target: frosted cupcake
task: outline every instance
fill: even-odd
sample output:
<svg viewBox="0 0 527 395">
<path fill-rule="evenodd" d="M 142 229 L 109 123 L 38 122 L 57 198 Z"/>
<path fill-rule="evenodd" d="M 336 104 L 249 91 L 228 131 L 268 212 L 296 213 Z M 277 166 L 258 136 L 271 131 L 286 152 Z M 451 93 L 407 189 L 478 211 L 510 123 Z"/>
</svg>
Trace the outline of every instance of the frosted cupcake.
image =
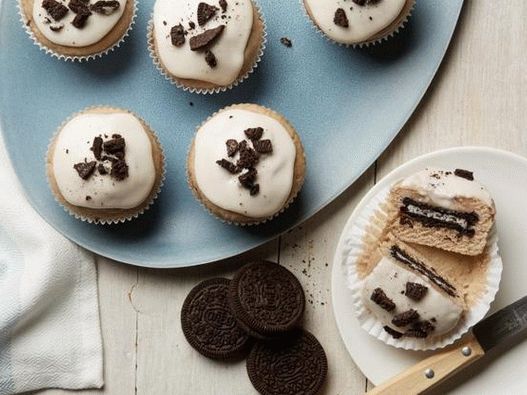
<svg viewBox="0 0 527 395">
<path fill-rule="evenodd" d="M 304 151 L 298 135 L 292 126 L 285 118 L 273 111 L 254 104 L 238 104 L 226 108 L 215 114 L 200 126 L 190 149 L 187 164 L 189 183 L 195 195 L 210 212 L 225 221 L 242 225 L 257 224 L 273 218 L 286 208 L 295 198 L 303 185 L 305 170 Z"/>
<path fill-rule="evenodd" d="M 64 123 L 52 140 L 47 155 L 47 171 L 49 184 L 57 201 L 66 208 L 69 213 L 82 220 L 98 223 L 113 223 L 122 222 L 136 217 L 149 207 L 157 196 L 162 184 L 164 175 L 164 159 L 162 149 L 157 138 L 145 122 L 126 110 L 104 107 L 93 107 L 83 111 Z"/>
<path fill-rule="evenodd" d="M 406 21 L 415 3 L 415 0 L 303 0 L 307 14 L 318 29 L 329 39 L 337 43 L 354 46 L 368 44 L 380 41 L 395 33 Z"/>
<path fill-rule="evenodd" d="M 262 56 L 265 42 L 265 31 L 263 19 L 254 3 L 250 0 L 211 0 L 207 2 L 196 0 L 157 0 L 154 7 L 153 17 L 149 27 L 149 48 L 154 62 L 163 74 L 179 87 L 198 93 L 210 93 L 222 91 L 237 84 L 249 76 Z"/>
<path fill-rule="evenodd" d="M 23 20 L 29 35 L 40 48 L 57 57 L 68 60 L 84 60 L 102 55 L 119 45 L 127 34 L 133 22 L 135 15 L 135 0 L 19 0 Z"/>
</svg>

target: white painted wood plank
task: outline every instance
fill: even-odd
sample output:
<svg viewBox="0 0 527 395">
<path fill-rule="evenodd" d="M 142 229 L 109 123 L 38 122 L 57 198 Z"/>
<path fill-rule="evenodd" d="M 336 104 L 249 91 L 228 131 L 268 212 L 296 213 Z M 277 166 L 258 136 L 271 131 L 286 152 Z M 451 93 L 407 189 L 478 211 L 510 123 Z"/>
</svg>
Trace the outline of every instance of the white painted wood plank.
<svg viewBox="0 0 527 395">
<path fill-rule="evenodd" d="M 364 376 L 353 362 L 342 342 L 334 319 L 331 298 L 331 272 L 334 253 L 342 230 L 348 218 L 361 197 L 373 186 L 374 172 L 373 168 L 366 172 L 357 182 L 326 209 L 302 225 L 282 237 L 281 242 L 280 263 L 293 272 L 301 282 L 305 291 L 307 302 L 304 326 L 317 337 L 325 349 L 328 359 L 328 378 L 322 394 L 358 394 L 364 392 L 366 381 Z"/>
<path fill-rule="evenodd" d="M 256 394 L 246 373 L 245 361 L 234 363 L 226 363 L 209 360 L 198 353 L 187 343 L 182 332 L 180 321 L 180 312 L 184 299 L 193 287 L 205 279 L 217 277 L 231 278 L 235 271 L 244 264 L 254 259 L 267 259 L 277 261 L 278 241 L 274 241 L 241 257 L 201 267 L 176 270 L 140 270 L 139 282 L 132 295 L 133 304 L 138 312 L 137 385 L 137 393 L 147 395 L 181 394 L 220 395 L 224 394 L 241 395 Z"/>
</svg>

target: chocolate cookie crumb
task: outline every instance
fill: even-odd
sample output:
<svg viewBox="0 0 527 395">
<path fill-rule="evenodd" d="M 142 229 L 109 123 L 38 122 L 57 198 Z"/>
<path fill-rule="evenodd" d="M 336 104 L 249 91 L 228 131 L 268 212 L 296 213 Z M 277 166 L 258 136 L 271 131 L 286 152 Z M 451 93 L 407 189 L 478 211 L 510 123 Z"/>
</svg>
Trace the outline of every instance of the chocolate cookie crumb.
<svg viewBox="0 0 527 395">
<path fill-rule="evenodd" d="M 233 157 L 236 153 L 238 150 L 238 142 L 234 139 L 230 139 L 226 141 L 227 153 L 227 154 L 229 157 Z"/>
<path fill-rule="evenodd" d="M 220 37 L 224 30 L 225 25 L 219 25 L 218 27 L 206 30 L 206 31 L 200 34 L 190 38 L 190 47 L 192 51 L 202 51 L 207 49 Z"/>
<path fill-rule="evenodd" d="M 259 153 L 272 153 L 273 149 L 271 141 L 268 139 L 264 139 L 266 140 L 259 140 L 253 141 L 253 146 L 255 150 Z"/>
<path fill-rule="evenodd" d="M 343 8 L 338 8 L 335 12 L 334 18 L 333 22 L 334 20 L 335 25 L 345 28 L 349 28 L 349 22 L 345 12 Z"/>
<path fill-rule="evenodd" d="M 110 15 L 114 12 L 119 9 L 120 5 L 119 1 L 115 0 L 100 0 L 90 6 L 90 10 L 97 13 L 105 15 Z"/>
<path fill-rule="evenodd" d="M 223 168 L 228 171 L 232 174 L 236 174 L 240 172 L 241 170 L 241 168 L 240 168 L 233 163 L 225 159 L 223 159 L 216 161 L 216 163 Z"/>
<path fill-rule="evenodd" d="M 112 166 L 110 175 L 118 181 L 121 181 L 128 177 L 128 166 L 124 160 L 117 160 L 112 163 Z"/>
<path fill-rule="evenodd" d="M 215 68 L 217 65 L 217 61 L 216 57 L 212 51 L 208 50 L 205 53 L 205 60 L 209 67 L 211 68 Z"/>
<path fill-rule="evenodd" d="M 85 198 L 86 201 L 90 201 L 92 199 L 91 196 L 87 195 Z"/>
<path fill-rule="evenodd" d="M 364 6 L 366 4 L 366 0 L 352 0 L 354 3 L 360 6 Z"/>
<path fill-rule="evenodd" d="M 219 0 L 219 4 L 223 13 L 225 13 L 227 9 L 228 5 L 227 1 L 225 0 Z"/>
<path fill-rule="evenodd" d="M 290 48 L 292 47 L 292 42 L 289 38 L 285 37 L 282 37 L 280 40 L 281 44 L 282 44 L 287 47 Z"/>
<path fill-rule="evenodd" d="M 259 184 L 255 184 L 251 187 L 250 191 L 250 195 L 253 196 L 257 195 L 259 193 L 260 189 L 260 188 Z"/>
<path fill-rule="evenodd" d="M 125 139 L 121 137 L 114 137 L 117 135 L 114 135 L 112 139 L 108 141 L 104 142 L 103 147 L 105 152 L 109 154 L 115 154 L 119 152 L 123 152 L 124 154 L 125 144 Z"/>
<path fill-rule="evenodd" d="M 97 160 L 101 160 L 102 151 L 103 143 L 103 139 L 100 137 L 95 137 L 92 145 L 91 149 L 94 154 L 94 155 Z"/>
<path fill-rule="evenodd" d="M 63 29 L 64 25 L 60 24 L 62 25 L 50 25 L 49 27 L 51 31 L 56 32 L 57 32 Z"/>
<path fill-rule="evenodd" d="M 263 133 L 263 128 L 259 127 L 255 127 L 257 128 L 250 128 L 245 130 L 244 132 L 247 137 L 251 140 L 258 140 L 262 137 Z"/>
<path fill-rule="evenodd" d="M 408 282 L 406 284 L 406 288 L 405 295 L 409 298 L 415 301 L 421 301 L 428 291 L 428 287 L 425 286 L 418 283 Z"/>
<path fill-rule="evenodd" d="M 80 29 L 84 28 L 88 19 L 91 15 L 91 12 L 86 13 L 82 12 L 77 14 L 72 22 L 72 24 L 75 28 Z"/>
<path fill-rule="evenodd" d="M 66 6 L 62 4 L 55 0 L 43 0 L 42 4 L 41 5 L 46 11 L 55 21 L 59 21 L 65 17 L 69 10 Z"/>
<path fill-rule="evenodd" d="M 252 189 L 254 187 L 254 183 L 256 179 L 257 172 L 256 169 L 252 168 L 245 173 L 239 176 L 238 178 L 242 186 L 243 186 L 248 189 Z"/>
<path fill-rule="evenodd" d="M 254 149 L 247 147 L 247 142 L 243 142 L 239 144 L 239 149 L 240 157 L 237 163 L 238 166 L 244 168 L 252 168 L 258 163 L 259 157 L 257 153 Z"/>
<path fill-rule="evenodd" d="M 398 327 L 403 327 L 408 325 L 418 320 L 419 318 L 419 314 L 416 310 L 412 309 L 409 310 L 401 313 L 400 313 L 394 316 L 392 320 L 392 324 Z"/>
<path fill-rule="evenodd" d="M 389 298 L 388 298 L 384 292 L 381 288 L 376 288 L 373 292 L 370 298 L 371 300 L 385 310 L 389 312 L 394 310 L 396 307 L 395 303 Z"/>
<path fill-rule="evenodd" d="M 398 339 L 402 337 L 403 335 L 403 333 L 401 333 L 395 330 L 388 326 L 384 326 L 383 329 L 395 339 Z"/>
<path fill-rule="evenodd" d="M 412 327 L 405 332 L 404 335 L 408 337 L 422 338 L 426 338 L 431 332 L 435 330 L 435 328 L 430 321 L 420 321 L 413 324 Z"/>
<path fill-rule="evenodd" d="M 216 7 L 203 2 L 201 2 L 198 6 L 197 15 L 198 25 L 200 26 L 204 26 L 208 21 L 214 17 L 218 10 L 218 8 Z"/>
<path fill-rule="evenodd" d="M 78 163 L 73 166 L 74 168 L 78 173 L 79 177 L 80 177 L 84 180 L 87 180 L 93 173 L 95 169 L 96 163 L 96 161 L 93 161 L 89 162 L 82 162 Z"/>
<path fill-rule="evenodd" d="M 456 169 L 454 172 L 455 176 L 459 177 L 472 181 L 474 180 L 473 172 L 466 170 L 460 169 Z"/>
<path fill-rule="evenodd" d="M 180 24 L 172 27 L 170 32 L 171 42 L 174 46 L 178 47 L 183 46 L 186 40 L 185 37 L 185 32 L 184 27 Z"/>
<path fill-rule="evenodd" d="M 196 26 L 194 22 L 193 21 L 189 21 L 189 30 L 191 30 L 195 29 Z"/>
<path fill-rule="evenodd" d="M 104 175 L 108 174 L 108 172 L 102 163 L 100 163 L 97 168 L 100 175 Z"/>
</svg>

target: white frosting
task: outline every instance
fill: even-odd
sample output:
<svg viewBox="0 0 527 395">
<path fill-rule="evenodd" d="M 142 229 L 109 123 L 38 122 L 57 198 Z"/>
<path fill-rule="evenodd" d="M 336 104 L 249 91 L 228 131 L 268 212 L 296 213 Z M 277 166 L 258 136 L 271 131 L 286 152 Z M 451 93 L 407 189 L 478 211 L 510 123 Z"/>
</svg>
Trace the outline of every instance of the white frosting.
<svg viewBox="0 0 527 395">
<path fill-rule="evenodd" d="M 462 307 L 451 299 L 452 298 L 434 288 L 426 277 L 418 275 L 411 271 L 393 262 L 391 258 L 383 257 L 374 269 L 364 281 L 362 296 L 364 305 L 384 324 L 399 332 L 404 332 L 404 328 L 399 328 L 391 323 L 394 315 L 413 309 L 417 311 L 420 316 L 419 320 L 429 320 L 436 319 L 433 323 L 435 329 L 432 333 L 433 337 L 443 334 L 454 328 L 458 322 L 463 312 Z M 395 303 L 396 309 L 391 312 L 386 311 L 370 299 L 372 294 L 376 288 L 381 288 L 387 296 Z M 407 297 L 404 293 L 407 282 L 419 283 L 429 288 L 426 294 L 420 301 L 415 301 Z"/>
<path fill-rule="evenodd" d="M 253 218 L 262 218 L 269 217 L 278 212 L 287 201 L 292 188 L 296 155 L 296 147 L 291 137 L 285 128 L 276 120 L 268 116 L 250 111 L 232 108 L 222 111 L 204 124 L 198 131 L 194 143 L 195 157 L 194 170 L 199 189 L 212 203 L 221 208 Z M 262 154 L 256 168 L 258 172 L 256 181 L 260 186 L 260 191 L 256 196 L 251 196 L 248 190 L 240 185 L 238 178 L 239 174 L 233 175 L 218 165 L 216 161 L 223 158 L 228 159 L 226 151 L 226 140 L 233 139 L 239 141 L 248 140 L 244 133 L 247 128 L 261 127 L 265 130 L 261 139 L 270 139 L 273 147 L 273 152 L 269 154 Z M 234 162 L 239 158 L 237 153 L 233 158 Z"/>
<path fill-rule="evenodd" d="M 329 37 L 335 41 L 347 44 L 353 44 L 367 41 L 394 22 L 402 12 L 407 0 L 381 0 L 378 4 L 360 6 L 356 4 L 351 0 L 303 0 L 310 11 L 310 14 L 319 28 Z M 349 22 L 349 27 L 345 28 L 334 24 L 335 11 L 341 7 L 345 12 Z"/>
<path fill-rule="evenodd" d="M 207 4 L 215 6 L 219 9 L 215 17 L 208 21 L 204 26 L 200 27 L 197 22 L 197 14 L 198 4 L 204 0 L 157 0 L 154 7 L 154 33 L 159 57 L 168 72 L 178 78 L 200 80 L 223 86 L 233 83 L 238 77 L 244 64 L 244 55 L 253 25 L 253 6 L 251 0 L 227 0 L 228 5 L 225 15 L 221 10 L 218 0 L 205 0 Z M 190 38 L 220 25 L 227 26 L 219 38 L 213 45 L 211 49 L 217 60 L 217 67 L 211 68 L 207 63 L 203 52 L 191 51 L 189 43 Z M 172 27 L 179 24 L 183 25 L 188 34 L 184 45 L 177 47 L 172 45 L 170 33 Z M 196 28 L 188 31 L 190 21 L 194 21 Z"/>
<path fill-rule="evenodd" d="M 468 180 L 464 178 L 454 175 L 453 171 L 449 171 L 432 168 L 429 168 L 414 174 L 400 181 L 397 186 L 414 189 L 422 196 L 425 202 L 445 208 L 458 210 L 462 209 L 455 200 L 456 197 L 472 198 L 482 201 L 489 206 L 493 206 L 493 201 L 487 189 L 477 182 Z"/>
<path fill-rule="evenodd" d="M 82 29 L 78 29 L 71 24 L 76 15 L 73 11 L 69 10 L 65 17 L 58 22 L 54 21 L 42 6 L 42 0 L 34 0 L 33 9 L 33 20 L 39 30 L 47 39 L 56 44 L 71 47 L 83 47 L 95 44 L 102 40 L 114 27 L 117 24 L 124 12 L 127 0 L 118 0 L 120 4 L 119 8 L 109 15 L 104 15 L 93 12 Z M 64 26 L 61 30 L 55 32 L 50 29 L 50 26 Z M 56 0 L 67 6 L 70 0 Z M 97 1 L 93 0 L 89 3 L 93 4 Z M 48 21 L 51 20 L 51 25 Z"/>
<path fill-rule="evenodd" d="M 82 207 L 102 209 L 114 208 L 119 209 L 128 209 L 136 207 L 145 201 L 151 192 L 156 179 L 156 175 L 150 139 L 141 122 L 130 113 L 88 113 L 76 116 L 64 126 L 57 137 L 53 157 L 53 172 L 60 191 L 66 201 L 73 205 Z M 73 166 L 86 158 L 88 162 L 95 160 L 93 153 L 90 149 L 96 136 L 106 135 L 110 138 L 112 134 L 120 134 L 125 140 L 125 160 L 129 168 L 129 176 L 120 182 L 108 175 L 101 176 L 96 170 L 88 180 L 83 180 Z M 90 196 L 92 200 L 86 200 L 86 196 Z M 110 168 L 108 161 L 105 167 Z"/>
</svg>

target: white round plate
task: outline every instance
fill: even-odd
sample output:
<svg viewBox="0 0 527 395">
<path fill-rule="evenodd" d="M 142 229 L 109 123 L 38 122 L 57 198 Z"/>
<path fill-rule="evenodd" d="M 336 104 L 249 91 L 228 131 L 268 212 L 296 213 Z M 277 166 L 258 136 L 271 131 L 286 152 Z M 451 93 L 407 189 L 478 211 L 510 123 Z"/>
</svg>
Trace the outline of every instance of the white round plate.
<svg viewBox="0 0 527 395">
<path fill-rule="evenodd" d="M 355 362 L 369 380 L 374 384 L 379 384 L 423 359 L 431 353 L 409 351 L 393 348 L 372 337 L 360 327 L 351 303 L 351 293 L 347 287 L 342 257 L 343 237 L 348 233 L 358 214 L 376 193 L 401 178 L 430 166 L 452 169 L 460 168 L 473 171 L 477 179 L 489 189 L 496 203 L 497 215 L 496 225 L 499 237 L 499 247 L 504 266 L 500 289 L 491 308 L 491 313 L 513 302 L 527 294 L 527 255 L 525 245 L 527 241 L 527 210 L 525 206 L 527 199 L 527 159 L 509 152 L 483 147 L 461 147 L 434 152 L 414 159 L 391 172 L 371 189 L 358 205 L 344 227 L 335 255 L 332 273 L 332 294 L 334 313 L 339 331 L 346 348 Z M 524 372 L 527 350 L 527 338 L 501 355 L 485 356 L 481 362 L 461 373 L 441 388 L 441 393 L 486 394 L 514 394 L 525 393 L 527 377 Z"/>
</svg>

